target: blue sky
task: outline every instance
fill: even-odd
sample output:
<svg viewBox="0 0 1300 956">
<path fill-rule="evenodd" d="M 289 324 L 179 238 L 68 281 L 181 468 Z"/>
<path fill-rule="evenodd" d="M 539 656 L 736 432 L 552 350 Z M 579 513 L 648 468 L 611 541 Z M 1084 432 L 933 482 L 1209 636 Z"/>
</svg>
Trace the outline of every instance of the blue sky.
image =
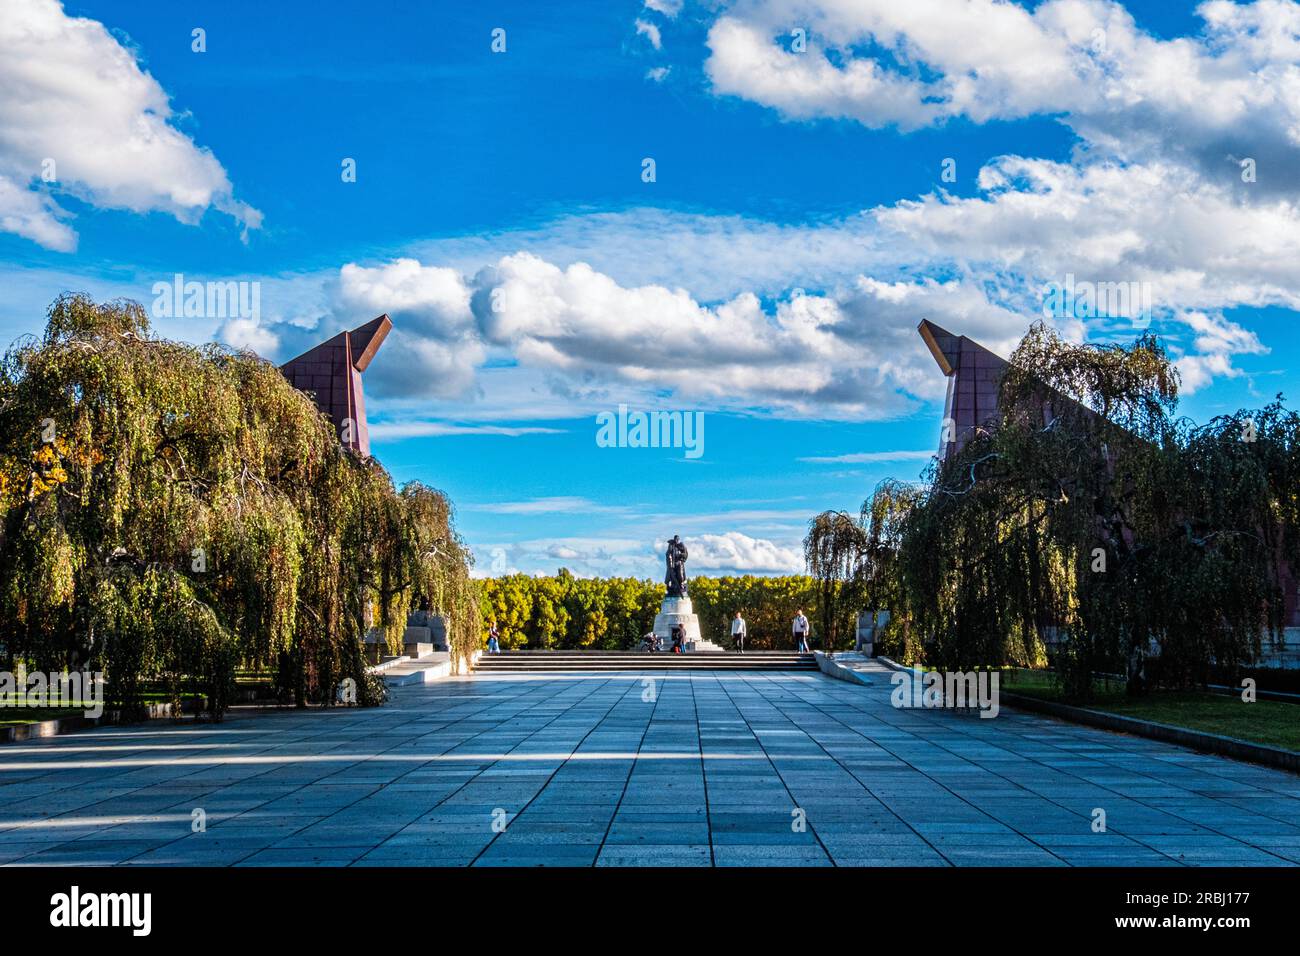
<svg viewBox="0 0 1300 956">
<path fill-rule="evenodd" d="M 659 574 L 661 540 L 678 532 L 691 542 L 694 573 L 798 571 L 805 523 L 823 508 L 855 509 L 883 477 L 917 478 L 937 442 L 944 381 L 914 331 L 924 317 L 1006 353 L 1040 311 L 1045 282 L 1143 283 L 1153 299 L 1153 323 L 1181 364 L 1185 413 L 1200 420 L 1294 389 L 1294 322 L 1299 301 L 1300 5 L 1288 2 L 1182 4 L 1068 0 L 1020 5 L 993 0 L 680 2 L 279 4 L 10 0 L 0 19 L 0 340 L 40 331 L 47 304 L 64 289 L 153 303 L 153 284 L 181 273 L 189 280 L 259 282 L 258 316 L 155 317 L 161 333 L 197 342 L 215 339 L 283 360 L 335 331 L 388 311 L 397 328 L 365 376 L 375 453 L 400 481 L 417 478 L 449 492 L 481 571 Z M 704 415 L 704 450 L 598 447 L 595 415 L 619 406 Z M 1132 339 L 1138 326 L 1124 314 L 1054 319 L 1066 336 L 1093 341 Z M 355 183 L 340 175 L 345 158 L 356 161 Z"/>
</svg>

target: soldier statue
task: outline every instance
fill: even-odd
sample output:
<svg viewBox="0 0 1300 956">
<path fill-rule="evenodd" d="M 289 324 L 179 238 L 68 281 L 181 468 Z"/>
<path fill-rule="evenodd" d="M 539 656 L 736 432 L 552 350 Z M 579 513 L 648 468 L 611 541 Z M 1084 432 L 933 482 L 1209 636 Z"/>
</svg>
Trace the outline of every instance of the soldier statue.
<svg viewBox="0 0 1300 956">
<path fill-rule="evenodd" d="M 687 577 L 685 563 L 688 555 L 687 548 L 677 534 L 667 543 L 666 560 L 667 568 L 665 580 L 668 597 L 687 598 Z"/>
</svg>

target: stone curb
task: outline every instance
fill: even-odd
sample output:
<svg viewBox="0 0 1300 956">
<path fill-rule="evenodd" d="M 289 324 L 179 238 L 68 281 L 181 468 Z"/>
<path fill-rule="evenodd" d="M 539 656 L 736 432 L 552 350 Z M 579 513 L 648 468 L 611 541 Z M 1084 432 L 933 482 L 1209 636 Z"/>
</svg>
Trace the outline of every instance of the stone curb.
<svg viewBox="0 0 1300 956">
<path fill-rule="evenodd" d="M 398 675 L 381 674 L 384 680 L 390 687 L 429 683 L 441 678 L 450 677 L 452 673 L 450 661 L 441 661 L 407 673 Z"/>
<path fill-rule="evenodd" d="M 117 712 L 106 712 L 100 717 L 72 716 L 22 725 L 0 728 L 0 744 L 46 738 L 74 732 L 113 722 Z M 171 706 L 167 704 L 153 704 L 149 706 L 147 720 L 172 717 Z"/>
<path fill-rule="evenodd" d="M 50 737 L 96 726 L 100 723 L 100 719 L 77 716 L 48 720 L 29 724 L 0 728 L 0 743 L 10 743 Z"/>
<path fill-rule="evenodd" d="M 453 676 L 464 676 L 473 672 L 473 668 L 483 654 L 483 650 L 475 650 L 469 656 L 468 661 L 462 661 L 459 671 L 453 669 L 451 657 L 447 651 L 438 652 L 418 658 L 395 658 L 380 665 L 375 665 L 368 668 L 370 673 L 381 677 L 389 687 L 395 687 L 431 683 L 437 680 Z M 422 665 L 415 669 L 402 674 L 391 674 L 387 672 L 399 666 Z"/>
<path fill-rule="evenodd" d="M 817 650 L 814 654 L 821 672 L 831 677 L 846 681 L 868 685 L 873 684 L 871 680 L 855 671 L 838 663 L 832 658 L 828 658 L 824 652 Z"/>
</svg>

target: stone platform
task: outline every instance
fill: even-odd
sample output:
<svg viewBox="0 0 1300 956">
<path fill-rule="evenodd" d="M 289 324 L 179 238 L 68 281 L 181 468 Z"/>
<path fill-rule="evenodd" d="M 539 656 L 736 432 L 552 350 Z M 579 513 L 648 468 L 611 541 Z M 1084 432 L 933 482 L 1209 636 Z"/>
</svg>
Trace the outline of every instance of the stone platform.
<svg viewBox="0 0 1300 956">
<path fill-rule="evenodd" d="M 665 650 L 670 649 L 672 642 L 672 629 L 679 624 L 685 626 L 685 651 L 699 650 L 703 642 L 698 617 L 693 611 L 692 604 L 689 598 L 666 596 L 662 603 L 660 613 L 656 615 L 652 632 L 662 641 Z"/>
</svg>

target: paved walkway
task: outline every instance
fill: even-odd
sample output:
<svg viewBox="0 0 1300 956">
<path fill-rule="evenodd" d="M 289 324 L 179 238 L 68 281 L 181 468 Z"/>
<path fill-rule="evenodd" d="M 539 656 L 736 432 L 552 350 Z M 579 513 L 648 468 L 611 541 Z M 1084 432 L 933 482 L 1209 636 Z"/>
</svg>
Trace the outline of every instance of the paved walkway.
<svg viewBox="0 0 1300 956">
<path fill-rule="evenodd" d="M 887 678 L 868 688 L 816 674 L 658 673 L 644 675 L 522 675 L 464 678 L 400 688 L 384 709 L 242 716 L 215 727 L 162 724 L 93 731 L 37 743 L 0 746 L 0 864 L 392 865 L 831 865 L 1293 865 L 1300 861 L 1300 776 L 1005 710 L 995 720 L 935 710 L 897 710 L 890 705 Z M 1106 811 L 1106 833 L 1092 832 L 1094 808 Z M 192 832 L 201 811 L 207 831 Z"/>
</svg>

